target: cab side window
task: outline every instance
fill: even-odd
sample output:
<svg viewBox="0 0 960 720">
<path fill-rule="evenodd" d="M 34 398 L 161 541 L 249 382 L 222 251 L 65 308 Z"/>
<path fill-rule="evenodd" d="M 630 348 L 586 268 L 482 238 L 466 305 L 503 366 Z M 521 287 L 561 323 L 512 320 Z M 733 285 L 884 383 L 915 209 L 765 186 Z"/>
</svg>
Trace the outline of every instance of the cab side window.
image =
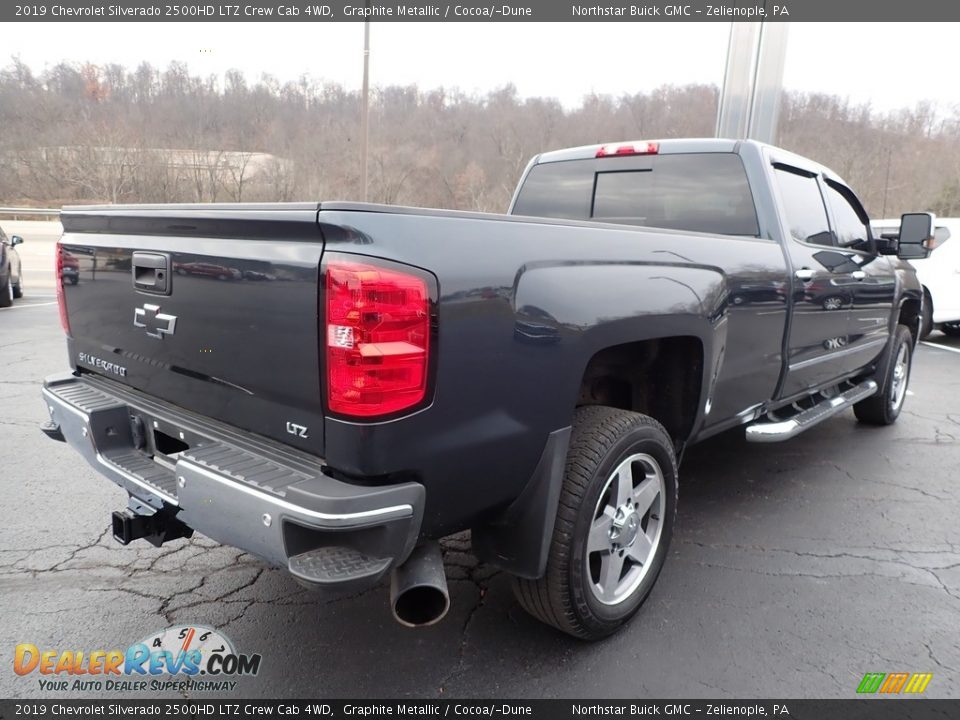
<svg viewBox="0 0 960 720">
<path fill-rule="evenodd" d="M 791 236 L 800 241 L 817 245 L 834 246 L 833 236 L 830 229 L 825 206 L 816 177 L 788 166 L 776 165 L 774 174 L 784 208 L 786 221 Z"/>
<path fill-rule="evenodd" d="M 869 246 L 870 238 L 867 224 L 862 217 L 848 195 L 853 195 L 850 190 L 838 184 L 828 180 L 826 184 L 826 195 L 832 211 L 835 223 L 835 234 L 838 245 L 842 247 L 854 247 L 865 248 Z"/>
</svg>

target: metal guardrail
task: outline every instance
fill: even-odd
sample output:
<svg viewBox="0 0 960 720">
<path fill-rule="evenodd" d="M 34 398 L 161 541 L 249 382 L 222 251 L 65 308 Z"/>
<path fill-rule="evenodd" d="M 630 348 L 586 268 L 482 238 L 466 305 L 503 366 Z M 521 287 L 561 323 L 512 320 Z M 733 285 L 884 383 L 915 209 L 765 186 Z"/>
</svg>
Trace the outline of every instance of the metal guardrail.
<svg viewBox="0 0 960 720">
<path fill-rule="evenodd" d="M 0 216 L 11 216 L 13 220 L 17 220 L 21 217 L 34 217 L 39 216 L 56 218 L 61 214 L 59 209 L 21 207 L 0 207 Z"/>
</svg>

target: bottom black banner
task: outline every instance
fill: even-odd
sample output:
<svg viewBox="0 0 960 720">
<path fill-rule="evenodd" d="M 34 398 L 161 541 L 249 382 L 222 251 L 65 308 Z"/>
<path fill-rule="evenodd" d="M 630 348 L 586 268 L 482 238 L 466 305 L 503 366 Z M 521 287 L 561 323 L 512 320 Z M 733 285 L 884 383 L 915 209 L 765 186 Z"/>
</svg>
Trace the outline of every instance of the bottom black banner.
<svg viewBox="0 0 960 720">
<path fill-rule="evenodd" d="M 412 701 L 388 700 L 366 701 L 336 700 L 232 700 L 228 702 L 220 700 L 0 700 L 0 718 L 128 717 L 199 718 L 263 718 L 273 716 L 288 718 L 530 718 L 538 720 L 568 720 L 588 718 L 710 717 L 717 718 L 776 718 L 810 720 L 925 720 L 929 718 L 960 718 L 960 700 L 931 700 L 895 698 L 840 700 L 752 700 L 748 701 L 710 700 L 453 700 Z"/>
</svg>

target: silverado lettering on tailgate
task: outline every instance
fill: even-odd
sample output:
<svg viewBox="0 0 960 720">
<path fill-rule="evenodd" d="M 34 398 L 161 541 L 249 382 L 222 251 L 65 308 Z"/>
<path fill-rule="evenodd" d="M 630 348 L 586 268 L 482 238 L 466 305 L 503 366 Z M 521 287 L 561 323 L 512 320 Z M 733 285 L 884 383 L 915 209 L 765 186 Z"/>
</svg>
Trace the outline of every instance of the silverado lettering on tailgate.
<svg viewBox="0 0 960 720">
<path fill-rule="evenodd" d="M 127 373 L 127 368 L 119 365 L 88 354 L 84 352 L 78 352 L 78 361 L 109 373 L 122 377 L 126 377 Z"/>
</svg>

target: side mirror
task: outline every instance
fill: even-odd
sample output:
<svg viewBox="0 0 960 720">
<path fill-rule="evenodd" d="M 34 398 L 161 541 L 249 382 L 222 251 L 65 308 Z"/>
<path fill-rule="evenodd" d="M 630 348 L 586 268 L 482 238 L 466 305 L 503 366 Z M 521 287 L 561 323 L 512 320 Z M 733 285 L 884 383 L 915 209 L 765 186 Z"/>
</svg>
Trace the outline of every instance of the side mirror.
<svg viewBox="0 0 960 720">
<path fill-rule="evenodd" d="M 902 259 L 923 259 L 928 257 L 933 247 L 935 216 L 931 213 L 909 213 L 902 215 L 901 221 L 897 255 Z"/>
<path fill-rule="evenodd" d="M 12 235 L 10 239 L 11 241 L 11 246 L 16 246 L 23 243 L 24 241 L 22 237 L 18 235 Z"/>
<path fill-rule="evenodd" d="M 875 246 L 876 250 L 879 255 L 898 255 L 898 240 L 897 236 L 890 237 L 886 235 L 882 235 L 875 239 Z"/>
</svg>

